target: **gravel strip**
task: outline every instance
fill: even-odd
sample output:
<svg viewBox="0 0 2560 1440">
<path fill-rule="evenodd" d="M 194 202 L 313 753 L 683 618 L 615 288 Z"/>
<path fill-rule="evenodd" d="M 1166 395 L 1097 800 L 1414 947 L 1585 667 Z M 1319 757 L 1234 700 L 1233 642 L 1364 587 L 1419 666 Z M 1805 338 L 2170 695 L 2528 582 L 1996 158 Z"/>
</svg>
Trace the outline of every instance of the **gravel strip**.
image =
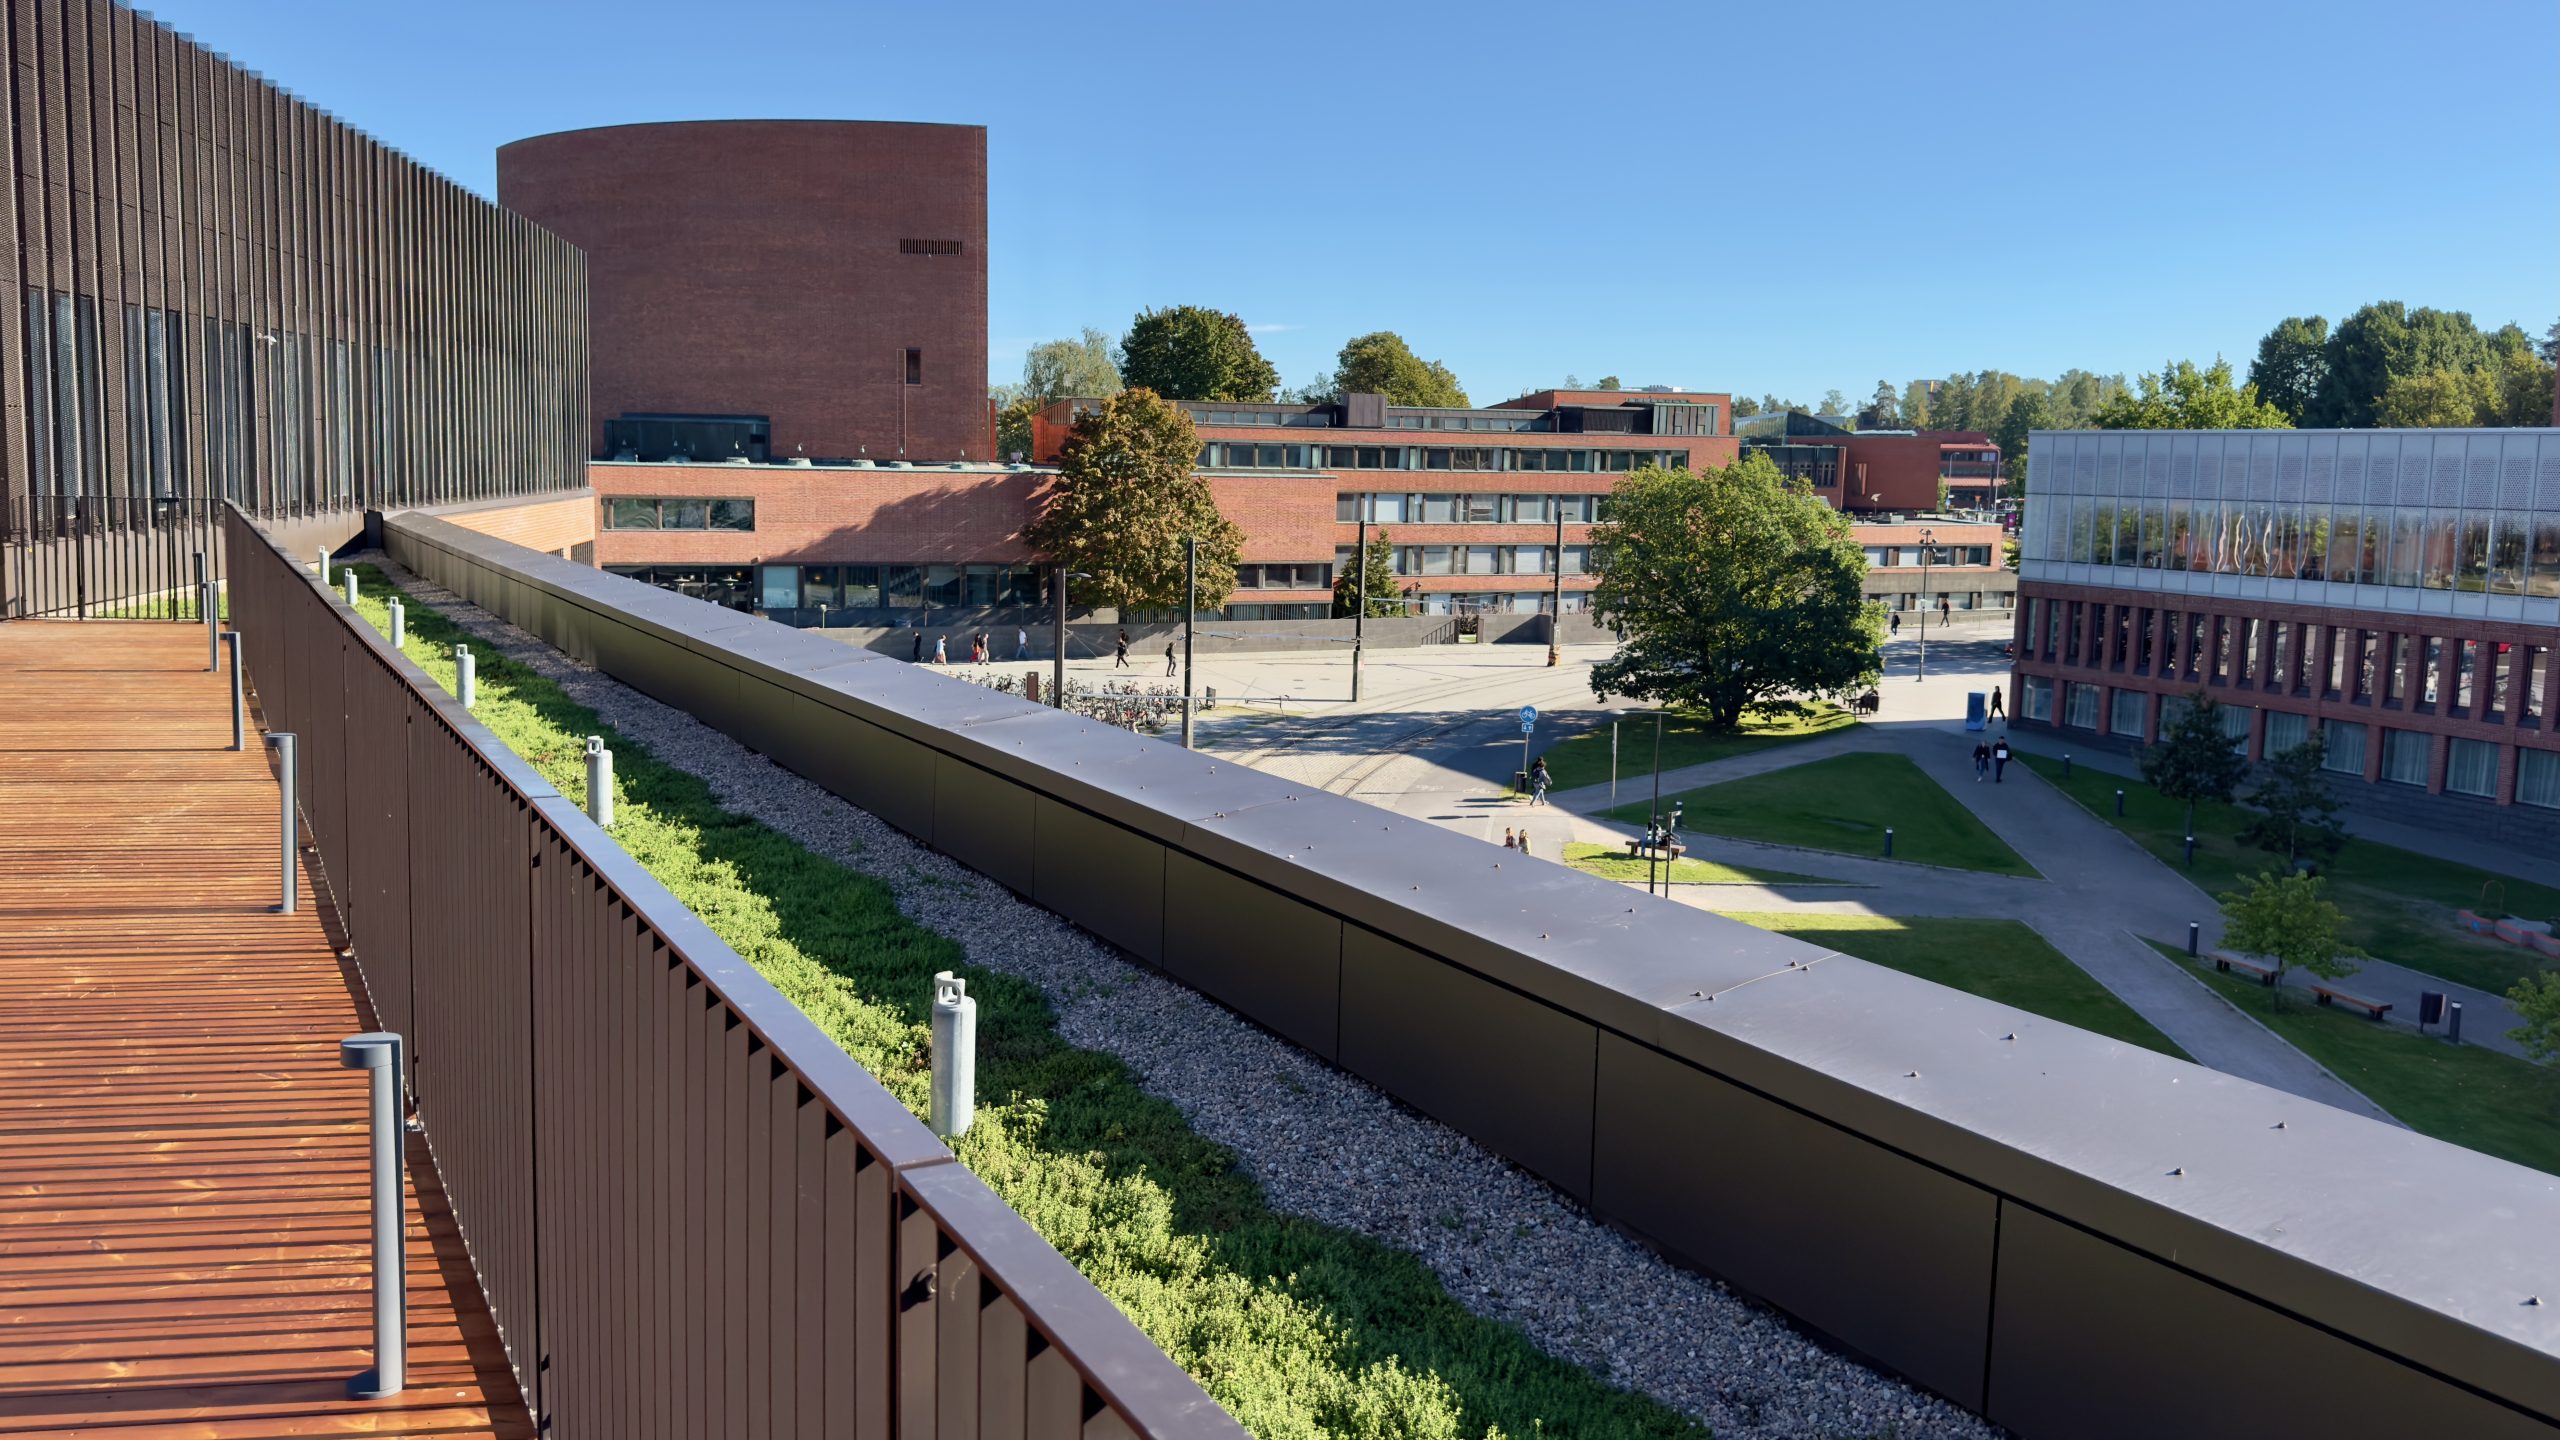
<svg viewBox="0 0 2560 1440">
<path fill-rule="evenodd" d="M 550 679 L 665 762 L 704 778 L 720 802 L 889 887 L 914 921 L 963 945 L 972 963 L 1027 979 L 1045 992 L 1067 1041 L 1124 1060 L 1148 1092 L 1179 1107 L 1197 1132 L 1233 1149 L 1275 1210 L 1349 1228 L 1420 1257 L 1470 1311 L 1520 1326 L 1540 1347 L 1700 1420 L 1722 1440 L 1863 1440 L 1867 1437 L 1993 1437 L 2004 1432 L 1950 1404 L 1821 1347 L 1771 1310 L 1664 1260 L 1597 1222 L 1566 1196 L 1458 1133 L 1237 1017 L 1213 1001 L 1128 960 L 1106 944 L 691 718 L 636 692 L 377 555 L 364 555 L 419 601 L 434 605 L 467 632 Z"/>
</svg>

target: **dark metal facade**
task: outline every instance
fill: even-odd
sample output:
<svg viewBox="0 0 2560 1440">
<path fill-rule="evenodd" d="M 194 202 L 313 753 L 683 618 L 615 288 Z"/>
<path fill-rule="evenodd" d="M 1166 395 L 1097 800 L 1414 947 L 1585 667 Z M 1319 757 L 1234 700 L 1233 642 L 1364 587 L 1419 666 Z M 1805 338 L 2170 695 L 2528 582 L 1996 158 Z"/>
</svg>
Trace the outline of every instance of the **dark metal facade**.
<svg viewBox="0 0 2560 1440">
<path fill-rule="evenodd" d="M 96 613 L 191 583 L 156 557 L 217 548 L 219 500 L 275 521 L 576 488 L 584 483 L 587 375 L 585 262 L 574 246 L 428 171 L 175 32 L 108 0 L 7 0 L 0 36 L 0 147 L 10 178 L 0 190 L 0 273 L 16 283 L 15 302 L 0 323 L 0 534 L 0 615 Z"/>
<path fill-rule="evenodd" d="M 1088 1440 L 1241 1440 L 1243 1430 L 864 1071 L 602 832 L 237 510 L 227 512 L 234 616 L 267 726 L 301 736 L 304 812 L 381 1025 L 407 1034 L 417 1112 L 514 1371 L 545 1433 L 566 1437 L 1012 1436 Z"/>
<path fill-rule="evenodd" d="M 546 557 L 414 514 L 385 522 L 389 549 L 401 563 L 748 745 L 1531 1169 L 1602 1216 L 2025 1437 L 2543 1436 L 2560 1429 L 2560 1180 L 1552 865 L 1494 869 L 1504 853 L 1463 836 L 794 630 Z"/>
</svg>

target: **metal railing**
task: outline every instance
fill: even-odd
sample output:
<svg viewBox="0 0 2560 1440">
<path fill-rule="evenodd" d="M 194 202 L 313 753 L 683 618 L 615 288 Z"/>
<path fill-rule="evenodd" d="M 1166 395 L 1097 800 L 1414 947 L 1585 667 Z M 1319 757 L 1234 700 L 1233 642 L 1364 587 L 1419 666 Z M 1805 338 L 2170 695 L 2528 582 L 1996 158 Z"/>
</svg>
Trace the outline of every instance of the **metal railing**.
<svg viewBox="0 0 2560 1440">
<path fill-rule="evenodd" d="M 120 616 L 127 618 L 179 619 L 193 617 L 200 580 L 222 580 L 217 522 L 207 499 L 57 496 L 10 496 L 0 534 L 0 618 Z M 197 573 L 197 556 L 202 555 L 206 573 Z"/>
<path fill-rule="evenodd" d="M 592 823 L 235 509 L 227 515 L 235 626 L 245 634 L 266 723 L 301 735 L 303 807 L 381 1029 L 409 1036 L 407 1076 L 435 1163 L 519 1384 L 538 1423 L 556 1435 L 1241 1437 L 1243 1430 L 874 1080 Z"/>
</svg>

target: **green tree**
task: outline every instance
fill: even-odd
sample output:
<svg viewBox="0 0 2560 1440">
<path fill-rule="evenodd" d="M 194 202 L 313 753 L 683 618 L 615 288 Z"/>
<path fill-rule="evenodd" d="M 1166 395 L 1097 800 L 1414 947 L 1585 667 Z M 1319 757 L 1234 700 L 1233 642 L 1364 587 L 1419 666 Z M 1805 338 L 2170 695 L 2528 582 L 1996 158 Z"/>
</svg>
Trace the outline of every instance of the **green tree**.
<svg viewBox="0 0 2560 1440">
<path fill-rule="evenodd" d="M 1061 398 L 1107 398 L 1124 388 L 1111 337 L 1098 329 L 1086 326 L 1077 338 L 1053 340 L 1031 347 L 1025 357 L 1024 378 L 1019 395 L 1045 405 Z"/>
<path fill-rule="evenodd" d="M 1214 401 L 1269 401 L 1280 380 L 1276 369 L 1260 354 L 1244 322 L 1238 316 L 1197 306 L 1181 306 L 1140 312 L 1122 343 L 1121 378 L 1129 387 L 1149 389 L 1167 400 Z"/>
<path fill-rule="evenodd" d="M 2326 753 L 2325 736 L 2317 735 L 2270 758 L 2265 772 L 2245 799 L 2260 812 L 2239 835 L 2240 842 L 2283 855 L 2292 869 L 2308 854 L 2324 861 L 2333 859 L 2347 838 L 2335 818 L 2341 806 L 2323 770 Z"/>
<path fill-rule="evenodd" d="M 2325 349 L 2326 369 L 2304 423 L 2337 428 L 2367 428 L 2379 423 L 2381 405 L 2394 380 L 2444 369 L 2467 371 L 2480 368 L 2490 355 L 2488 343 L 2468 313 L 2420 307 L 2413 310 L 2398 300 L 2366 305 L 2338 323 Z"/>
<path fill-rule="evenodd" d="M 1593 691 L 1694 706 L 1717 728 L 1733 729 L 1752 708 L 1790 713 L 1805 709 L 1802 697 L 1843 696 L 1870 685 L 1879 673 L 1883 612 L 1862 598 L 1866 564 L 1846 517 L 1816 498 L 1807 482 L 1785 476 L 1760 453 L 1746 453 L 1732 465 L 1699 473 L 1646 467 L 1619 480 L 1591 540 L 1599 579 L 1592 605 L 1621 648 L 1592 672 Z"/>
<path fill-rule="evenodd" d="M 2326 376 L 2329 325 L 2323 316 L 2285 318 L 2261 340 L 2248 374 L 2248 383 L 2256 387 L 2262 399 L 2299 425 L 2313 406 Z"/>
<path fill-rule="evenodd" d="M 1857 413 L 1857 426 L 1860 430 L 1891 428 L 1900 422 L 1900 397 L 1895 387 L 1890 382 L 1879 379 L 1869 403 Z"/>
<path fill-rule="evenodd" d="M 1333 399 L 1351 393 L 1376 393 L 1384 396 L 1389 404 L 1403 406 L 1466 408 L 1471 402 L 1449 369 L 1439 361 L 1424 361 L 1414 354 L 1401 336 L 1386 330 L 1355 337 L 1341 348 L 1330 383 Z"/>
<path fill-rule="evenodd" d="M 2023 390 L 2013 398 L 1990 434 L 2000 450 L 2010 479 L 2008 489 L 2011 494 L 2021 494 L 2031 434 L 2036 429 L 2054 429 L 2050 404 L 2042 390 Z"/>
<path fill-rule="evenodd" d="M 1760 404 L 1749 396 L 1736 394 L 1731 401 L 1731 412 L 1734 419 L 1744 419 L 1760 414 Z"/>
<path fill-rule="evenodd" d="M 1820 414 L 1837 416 L 1850 414 L 1850 409 L 1848 399 L 1843 392 L 1835 388 L 1825 392 L 1821 405 Z"/>
<path fill-rule="evenodd" d="M 1922 430 L 1931 429 L 1935 417 L 1932 394 L 1938 382 L 1924 379 L 1914 379 L 1905 386 L 1901 395 L 1900 421 L 1903 428 Z"/>
<path fill-rule="evenodd" d="M 2220 358 L 2201 371 L 2191 361 L 2175 361 L 2158 374 L 2142 374 L 2138 380 L 2138 394 L 2120 391 L 2100 407 L 2093 419 L 2098 429 L 2270 429 L 2293 428 L 2284 413 L 2260 400 L 2253 385 L 2234 386 L 2232 366 Z"/>
<path fill-rule="evenodd" d="M 2323 897 L 2324 878 L 2310 875 L 2260 873 L 2245 892 L 2227 892 L 2219 897 L 2226 945 L 2275 961 L 2277 1002 L 2281 1000 L 2283 974 L 2297 967 L 2334 982 L 2351 974 L 2365 953 L 2342 942 L 2345 915 Z"/>
<path fill-rule="evenodd" d="M 2375 410 L 2375 423 L 2386 426 L 2425 428 L 2457 428 L 2496 423 L 2501 399 L 2493 376 L 2489 371 L 2440 368 L 2425 373 L 2393 377 Z"/>
<path fill-rule="evenodd" d="M 1620 379 L 1617 375 L 1604 375 L 1595 382 L 1595 388 L 1604 391 L 1619 391 L 1622 387 Z"/>
<path fill-rule="evenodd" d="M 1393 562 L 1393 548 L 1386 528 L 1372 531 L 1364 557 L 1355 557 L 1362 565 L 1341 567 L 1334 588 L 1332 615 L 1337 618 L 1351 617 L 1360 609 L 1365 594 L 1367 616 L 1374 618 L 1404 615 L 1405 603 Z"/>
<path fill-rule="evenodd" d="M 2207 691 L 2197 690 L 2180 716 L 2162 727 L 2158 739 L 2139 754 L 2141 778 L 2165 797 L 2186 801 L 2185 835 L 2195 834 L 2194 815 L 2198 800 L 2229 801 L 2248 770 L 2247 762 L 2224 729 L 2223 708 Z"/>
<path fill-rule="evenodd" d="M 2530 346 L 2520 351 L 2509 351 L 2500 358 L 2494 379 L 2497 392 L 2497 424 L 2516 427 L 2545 426 L 2553 423 L 2555 364 L 2541 353 L 2540 348 Z"/>
<path fill-rule="evenodd" d="M 2560 969 L 2525 976 L 2506 992 L 2506 997 L 2524 1023 L 2507 1032 L 2536 1063 L 2548 1063 L 2560 1058 Z"/>
<path fill-rule="evenodd" d="M 1084 603 L 1135 609 L 1179 608 L 1184 598 L 1186 536 L 1199 538 L 1198 597 L 1203 609 L 1222 607 L 1234 587 L 1243 531 L 1219 514 L 1208 484 L 1194 469 L 1200 445 L 1188 414 L 1147 388 L 1127 389 L 1078 417 L 1058 456 L 1059 472 L 1046 491 L 1044 509 L 1025 536 L 1044 556 L 1088 577 L 1072 583 L 1070 595 Z"/>
<path fill-rule="evenodd" d="M 1020 395 L 1011 387 L 999 387 L 992 393 L 999 406 L 997 421 L 997 458 L 1004 460 L 1036 460 L 1032 421 L 1043 407 L 1041 403 Z"/>
</svg>

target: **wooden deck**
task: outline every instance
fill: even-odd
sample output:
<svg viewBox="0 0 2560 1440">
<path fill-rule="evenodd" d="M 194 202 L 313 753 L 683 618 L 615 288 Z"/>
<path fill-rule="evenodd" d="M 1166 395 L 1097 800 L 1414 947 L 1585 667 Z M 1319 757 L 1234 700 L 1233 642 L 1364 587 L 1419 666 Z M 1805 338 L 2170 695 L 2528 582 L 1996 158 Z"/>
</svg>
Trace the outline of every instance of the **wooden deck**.
<svg viewBox="0 0 2560 1440">
<path fill-rule="evenodd" d="M 409 1389 L 390 1401 L 348 1401 L 343 1382 L 371 1364 L 362 1074 L 338 1067 L 337 1041 L 374 1025 L 326 933 L 306 875 L 299 913 L 276 915 L 278 791 L 263 748 L 229 752 L 228 677 L 207 674 L 203 628 L 164 622 L 0 623 L 0 1438 L 112 1434 L 120 1440 L 341 1435 L 529 1436 L 533 1433 L 419 1142 L 409 1147 Z"/>
</svg>

